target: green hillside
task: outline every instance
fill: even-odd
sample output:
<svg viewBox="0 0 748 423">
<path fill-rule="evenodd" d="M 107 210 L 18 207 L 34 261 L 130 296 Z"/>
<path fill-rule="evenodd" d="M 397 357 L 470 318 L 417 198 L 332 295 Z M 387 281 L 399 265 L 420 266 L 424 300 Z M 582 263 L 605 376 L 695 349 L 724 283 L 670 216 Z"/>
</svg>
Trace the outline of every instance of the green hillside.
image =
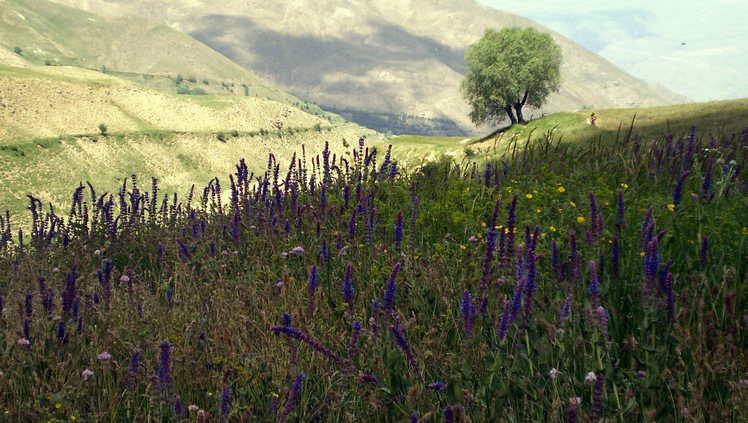
<svg viewBox="0 0 748 423">
<path fill-rule="evenodd" d="M 703 103 L 692 103 L 669 106 L 640 108 L 594 109 L 548 115 L 531 121 L 526 125 L 515 125 L 500 130 L 481 139 L 457 137 L 446 138 L 414 136 L 399 136 L 391 139 L 396 151 L 395 155 L 408 164 L 417 165 L 425 160 L 433 160 L 443 156 L 453 157 L 458 163 L 464 159 L 475 160 L 502 153 L 517 145 L 521 146 L 529 140 L 548 139 L 557 142 L 580 144 L 591 141 L 610 143 L 621 140 L 631 131 L 631 137 L 637 137 L 642 140 L 650 140 L 672 134 L 685 134 L 695 125 L 699 134 L 718 136 L 724 134 L 740 133 L 748 119 L 748 98 L 735 100 Z M 594 112 L 597 117 L 596 126 L 590 125 L 589 116 Z"/>
</svg>

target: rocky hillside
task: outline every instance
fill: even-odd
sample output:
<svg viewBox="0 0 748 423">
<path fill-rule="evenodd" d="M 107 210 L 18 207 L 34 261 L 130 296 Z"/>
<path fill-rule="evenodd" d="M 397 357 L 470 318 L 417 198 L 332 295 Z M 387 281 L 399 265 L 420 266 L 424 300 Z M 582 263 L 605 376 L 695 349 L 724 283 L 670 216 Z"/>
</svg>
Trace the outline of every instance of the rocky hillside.
<svg viewBox="0 0 748 423">
<path fill-rule="evenodd" d="M 313 100 L 322 106 L 384 131 L 466 134 L 476 132 L 467 118 L 468 109 L 459 92 L 459 85 L 464 73 L 463 57 L 467 46 L 479 39 L 486 28 L 501 28 L 509 26 L 533 26 L 549 31 L 522 17 L 488 8 L 470 0 L 373 0 L 369 1 L 339 0 L 188 1 L 175 3 L 162 0 L 105 1 L 101 0 L 55 0 L 61 3 L 112 16 L 139 15 L 167 24 L 194 37 L 246 68 L 254 71 L 283 89 L 305 100 Z M 552 34 L 563 50 L 562 91 L 552 97 L 545 108 L 528 114 L 595 107 L 634 107 L 682 102 L 686 99 L 630 76 L 602 58 L 557 34 Z"/>
</svg>

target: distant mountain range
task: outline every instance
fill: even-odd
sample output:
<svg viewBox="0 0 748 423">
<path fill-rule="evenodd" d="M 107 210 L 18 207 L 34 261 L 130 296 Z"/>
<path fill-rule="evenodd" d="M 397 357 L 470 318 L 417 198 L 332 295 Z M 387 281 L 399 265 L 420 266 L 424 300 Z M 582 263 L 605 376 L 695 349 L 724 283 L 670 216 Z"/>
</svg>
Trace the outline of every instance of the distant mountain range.
<svg viewBox="0 0 748 423">
<path fill-rule="evenodd" d="M 56 0 L 60 3 L 94 13 L 83 16 L 44 0 L 4 0 L 0 5 L 5 23 L 13 21 L 18 29 L 24 25 L 16 8 L 54 23 L 53 28 L 34 29 L 39 39 L 20 46 L 38 60 L 46 55 L 50 61 L 75 56 L 81 65 L 104 66 L 118 71 L 191 73 L 200 78 L 235 80 L 264 87 L 264 93 L 284 97 L 283 90 L 304 101 L 313 102 L 358 123 L 384 132 L 444 135 L 467 135 L 487 132 L 491 128 L 475 128 L 468 119 L 468 107 L 460 95 L 459 84 L 464 75 L 464 54 L 467 46 L 479 39 L 485 29 L 527 25 L 549 30 L 519 16 L 485 7 L 471 0 L 329 0 L 170 1 L 160 0 L 107 1 L 101 0 Z M 688 99 L 629 75 L 601 57 L 563 37 L 553 34 L 564 54 L 561 92 L 553 95 L 543 110 L 527 111 L 527 115 L 595 107 L 636 107 L 684 102 Z M 12 35 L 1 40 L 0 61 L 12 56 Z M 17 37 L 18 43 L 30 39 L 28 34 Z M 33 23 L 26 18 L 27 27 L 34 28 Z"/>
</svg>

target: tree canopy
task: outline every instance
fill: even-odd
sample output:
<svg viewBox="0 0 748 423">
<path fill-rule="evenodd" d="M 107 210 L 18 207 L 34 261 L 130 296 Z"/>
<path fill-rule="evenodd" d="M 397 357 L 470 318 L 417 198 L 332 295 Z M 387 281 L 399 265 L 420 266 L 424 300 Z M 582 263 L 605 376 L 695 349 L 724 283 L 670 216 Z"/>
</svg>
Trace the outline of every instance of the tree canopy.
<svg viewBox="0 0 748 423">
<path fill-rule="evenodd" d="M 466 76 L 461 85 L 461 91 L 471 107 L 470 118 L 476 124 L 499 123 L 508 115 L 512 124 L 524 121 L 522 109 L 525 105 L 537 108 L 545 103 L 549 94 L 559 90 L 560 82 L 560 68 L 562 57 L 560 46 L 554 42 L 549 34 L 540 32 L 533 28 L 510 27 L 499 31 L 488 29 L 480 40 L 468 48 L 465 58 L 467 69 Z"/>
</svg>

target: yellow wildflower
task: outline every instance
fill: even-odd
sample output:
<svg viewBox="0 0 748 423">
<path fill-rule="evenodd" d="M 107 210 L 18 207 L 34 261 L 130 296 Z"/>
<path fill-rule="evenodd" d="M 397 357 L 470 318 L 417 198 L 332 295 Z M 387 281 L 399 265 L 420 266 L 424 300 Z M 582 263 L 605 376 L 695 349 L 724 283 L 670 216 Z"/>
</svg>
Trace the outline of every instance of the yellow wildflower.
<svg viewBox="0 0 748 423">
<path fill-rule="evenodd" d="M 625 183 L 622 183 L 621 186 L 622 188 L 626 188 L 630 187 Z"/>
<path fill-rule="evenodd" d="M 747 235 L 748 233 L 748 227 L 743 227 L 742 229 L 742 233 L 743 235 Z"/>
<path fill-rule="evenodd" d="M 576 207 L 576 203 L 572 201 L 571 200 L 570 204 L 572 207 Z"/>
<path fill-rule="evenodd" d="M 541 213 L 541 209 L 536 209 L 536 213 Z"/>
<path fill-rule="evenodd" d="M 549 229 L 550 231 L 555 232 L 556 232 L 556 230 L 555 226 L 550 226 Z"/>
<path fill-rule="evenodd" d="M 640 252 L 640 256 L 645 256 L 645 252 Z"/>
<path fill-rule="evenodd" d="M 564 193 L 566 191 L 564 187 L 563 186 L 559 186 L 558 189 L 557 189 L 559 193 Z"/>
<path fill-rule="evenodd" d="M 533 198 L 533 195 L 528 193 L 527 195 L 526 193 L 526 198 L 530 199 Z"/>
<path fill-rule="evenodd" d="M 579 222 L 580 224 L 585 222 L 585 218 L 582 216 L 581 216 L 577 217 L 578 224 Z"/>
<path fill-rule="evenodd" d="M 62 407 L 62 404 L 60 403 L 56 403 L 55 406 L 56 409 L 58 409 Z"/>
<path fill-rule="evenodd" d="M 668 203 L 667 207 L 670 211 L 674 211 L 675 207 L 675 204 L 671 204 L 673 203 L 669 204 Z"/>
<path fill-rule="evenodd" d="M 484 227 L 488 225 L 484 222 L 481 222 L 481 226 Z"/>
<path fill-rule="evenodd" d="M 466 246 L 464 245 L 460 245 L 460 248 L 464 250 L 466 249 Z"/>
</svg>

